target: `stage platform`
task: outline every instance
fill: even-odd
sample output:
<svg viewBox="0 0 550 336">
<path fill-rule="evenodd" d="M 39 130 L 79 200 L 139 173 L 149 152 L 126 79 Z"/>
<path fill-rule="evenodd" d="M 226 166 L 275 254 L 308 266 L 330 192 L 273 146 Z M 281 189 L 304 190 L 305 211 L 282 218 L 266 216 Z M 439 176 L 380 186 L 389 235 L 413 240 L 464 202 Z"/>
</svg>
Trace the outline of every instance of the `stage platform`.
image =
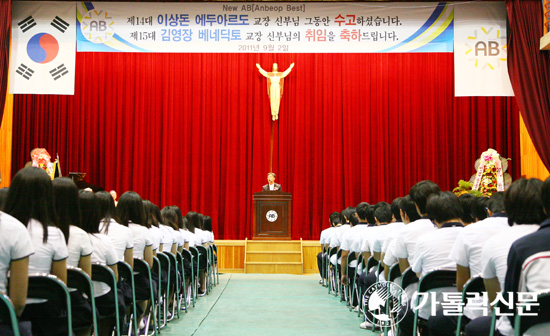
<svg viewBox="0 0 550 336">
<path fill-rule="evenodd" d="M 318 273 L 317 261 L 316 256 L 321 250 L 320 241 L 288 240 L 219 240 L 215 242 L 218 248 L 219 271 L 222 273 L 251 273 L 274 274 L 311 274 Z"/>
</svg>

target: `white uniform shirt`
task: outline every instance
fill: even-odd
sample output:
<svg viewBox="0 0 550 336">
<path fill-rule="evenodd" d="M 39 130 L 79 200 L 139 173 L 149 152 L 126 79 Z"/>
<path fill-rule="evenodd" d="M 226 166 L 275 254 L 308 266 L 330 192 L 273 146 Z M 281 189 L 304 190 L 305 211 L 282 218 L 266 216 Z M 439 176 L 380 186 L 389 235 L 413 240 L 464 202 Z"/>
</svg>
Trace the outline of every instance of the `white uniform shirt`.
<svg viewBox="0 0 550 336">
<path fill-rule="evenodd" d="M 333 239 L 332 237 L 335 235 L 336 231 L 336 227 L 331 227 L 323 231 L 324 233 L 324 237 L 322 234 L 321 238 L 320 243 L 325 245 L 329 245 L 330 246 L 331 239 Z"/>
<path fill-rule="evenodd" d="M 371 251 L 374 252 L 383 252 L 383 247 L 384 243 L 390 236 L 395 235 L 396 231 L 400 230 L 400 229 L 406 225 L 402 222 L 395 222 L 384 225 L 381 225 L 380 228 L 369 242 Z"/>
<path fill-rule="evenodd" d="M 392 239 L 390 240 L 386 240 L 385 244 L 386 249 L 384 252 L 384 256 L 383 263 L 388 266 L 391 266 L 397 263 L 398 263 L 398 258 L 395 256 L 394 251 L 396 243 L 396 239 Z"/>
<path fill-rule="evenodd" d="M 209 234 L 208 232 L 197 228 L 195 228 L 195 235 L 199 237 L 199 239 L 196 240 L 198 246 L 199 245 L 200 245 L 208 243 L 210 239 Z M 199 244 L 199 240 L 200 238 L 200 243 Z"/>
<path fill-rule="evenodd" d="M 412 264 L 412 270 L 416 273 L 420 272 L 422 276 L 436 269 L 447 269 L 456 270 L 456 263 L 448 258 L 450 251 L 458 234 L 464 229 L 461 225 L 454 227 L 443 227 L 424 234 L 418 238 L 415 245 L 414 260 Z M 443 302 L 443 292 L 456 292 L 456 286 L 454 287 L 447 287 L 437 288 L 427 291 L 436 293 L 436 307 L 440 307 L 440 302 Z M 419 311 L 419 316 L 425 319 L 429 317 L 431 309 L 431 298 L 430 303 L 423 306 Z"/>
<path fill-rule="evenodd" d="M 148 229 L 151 236 L 151 238 L 153 242 L 152 247 L 153 251 L 158 251 L 161 243 L 162 243 L 162 232 L 158 227 L 152 226 Z"/>
<path fill-rule="evenodd" d="M 90 239 L 93 247 L 93 252 L 91 258 L 93 263 L 99 263 L 103 265 L 111 266 L 116 264 L 119 260 L 117 254 L 109 237 L 100 233 L 95 234 L 89 234 Z M 94 287 L 94 297 L 98 297 L 106 294 L 110 291 L 111 287 L 101 282 L 93 281 Z"/>
<path fill-rule="evenodd" d="M 196 239 L 195 234 L 189 231 L 185 230 L 183 230 L 184 233 L 185 233 L 189 243 L 189 247 L 195 247 L 196 245 Z"/>
<path fill-rule="evenodd" d="M 500 283 L 501 289 L 504 289 L 504 282 L 507 269 L 507 260 L 509 250 L 514 241 L 539 229 L 540 225 L 515 225 L 494 236 L 486 242 L 483 248 L 481 256 L 482 268 L 481 276 L 485 279 L 489 279 L 497 277 Z"/>
<path fill-rule="evenodd" d="M 87 232 L 76 226 L 70 224 L 69 231 L 69 240 L 67 245 L 68 253 L 67 266 L 78 267 L 80 258 L 91 255 L 93 251 L 93 247 Z"/>
<path fill-rule="evenodd" d="M 176 232 L 170 226 L 159 224 L 159 229 L 161 230 L 163 238 L 162 242 L 163 244 L 163 251 L 168 252 L 170 252 L 173 244 L 175 243 L 181 246 L 181 244 L 178 244 L 178 239 L 176 235 Z M 177 235 L 180 237 L 182 236 Z"/>
<path fill-rule="evenodd" d="M 101 222 L 99 229 L 100 233 L 105 234 L 109 237 L 112 242 L 114 248 L 120 261 L 124 261 L 124 256 L 126 249 L 134 248 L 134 244 L 133 233 L 130 228 L 120 224 L 111 218 L 107 229 L 104 221 Z"/>
<path fill-rule="evenodd" d="M 59 228 L 52 226 L 48 226 L 48 235 L 47 242 L 43 244 L 43 235 L 44 231 L 41 223 L 34 219 L 31 219 L 28 224 L 27 227 L 35 252 L 29 259 L 29 274 L 38 273 L 43 273 L 50 274 L 52 262 L 64 260 L 68 257 L 68 252 L 63 233 Z"/>
<path fill-rule="evenodd" d="M 414 261 L 414 253 L 416 245 L 417 239 L 423 235 L 429 232 L 436 230 L 434 224 L 428 219 L 419 219 L 404 226 L 400 231 L 396 239 L 396 245 L 394 251 L 395 256 L 399 259 L 408 259 L 409 264 L 412 265 Z"/>
<path fill-rule="evenodd" d="M 7 274 L 10 267 L 10 263 L 27 257 L 34 253 L 34 250 L 30 235 L 25 226 L 15 218 L 5 213 L 0 211 L 0 293 L 8 294 L 6 290 L 7 282 Z"/>
<path fill-rule="evenodd" d="M 467 225 L 458 236 L 448 257 L 457 264 L 464 267 L 469 267 L 471 276 L 474 277 L 480 274 L 482 270 L 481 265 L 481 255 L 483 247 L 488 240 L 495 235 L 510 228 L 509 226 L 507 217 L 489 217 L 481 221 Z"/>
<path fill-rule="evenodd" d="M 416 273 L 420 272 L 422 276 L 436 269 L 447 269 L 456 270 L 456 263 L 449 258 L 449 253 L 458 235 L 464 228 L 461 226 L 455 226 L 453 227 L 444 227 L 434 230 L 419 237 L 416 243 L 414 255 L 414 260 L 412 266 L 412 270 Z"/>
<path fill-rule="evenodd" d="M 374 235 L 376 235 L 380 228 L 379 226 L 370 226 L 361 232 L 362 236 L 362 241 L 360 249 L 361 252 L 371 252 L 371 246 L 370 241 Z"/>
<path fill-rule="evenodd" d="M 336 247 L 340 247 L 342 237 L 345 232 L 350 229 L 350 225 L 349 224 L 345 224 L 336 227 L 333 235 L 330 240 L 330 245 L 329 245 L 331 248 Z"/>
<path fill-rule="evenodd" d="M 128 226 L 132 232 L 134 247 L 133 251 L 134 253 L 134 257 L 142 259 L 144 258 L 144 251 L 147 246 L 153 246 L 153 241 L 151 237 L 150 231 L 144 226 L 130 222 Z"/>
</svg>

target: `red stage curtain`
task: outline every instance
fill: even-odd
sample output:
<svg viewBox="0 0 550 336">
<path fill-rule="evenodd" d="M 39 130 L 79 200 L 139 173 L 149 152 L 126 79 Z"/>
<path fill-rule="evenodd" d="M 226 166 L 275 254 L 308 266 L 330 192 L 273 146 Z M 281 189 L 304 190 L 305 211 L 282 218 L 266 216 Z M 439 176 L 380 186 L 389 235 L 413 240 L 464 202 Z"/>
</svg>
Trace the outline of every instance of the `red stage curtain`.
<svg viewBox="0 0 550 336">
<path fill-rule="evenodd" d="M 132 53 L 78 53 L 75 96 L 19 95 L 14 102 L 14 173 L 24 165 L 32 147 L 46 147 L 52 155 L 59 153 L 64 173 L 79 171 L 88 173 L 87 181 L 121 193 L 131 188 L 160 206 L 176 204 L 185 212 L 191 209 L 212 216 L 217 238 L 242 239 L 252 236 L 252 193 L 262 189 L 269 167 L 270 113 L 265 80 L 256 69 L 255 62 L 267 69 L 275 62 L 284 70 L 294 61 L 296 65 L 285 81 L 279 120 L 275 127 L 274 170 L 284 190 L 293 193 L 292 238 L 317 239 L 322 227 L 326 227 L 329 213 L 360 202 L 391 201 L 395 197 L 407 194 L 414 182 L 430 178 L 446 189 L 452 189 L 460 179 L 469 179 L 474 173 L 474 161 L 489 147 L 512 159 L 510 173 L 519 176 L 519 114 L 513 98 L 454 98 L 453 54 L 154 54 Z"/>
<path fill-rule="evenodd" d="M 540 38 L 543 34 L 543 13 L 541 1 L 537 0 L 507 0 L 507 9 L 511 33 L 508 54 L 508 67 L 512 85 L 527 129 L 538 153 L 546 168 L 550 170 L 550 148 L 548 144 L 550 140 L 550 56 L 549 51 L 540 51 Z"/>
<path fill-rule="evenodd" d="M 9 62 L 9 48 L 10 38 L 11 16 L 11 0 L 0 0 L 0 123 L 1 125 L 7 89 L 8 72 Z"/>
</svg>

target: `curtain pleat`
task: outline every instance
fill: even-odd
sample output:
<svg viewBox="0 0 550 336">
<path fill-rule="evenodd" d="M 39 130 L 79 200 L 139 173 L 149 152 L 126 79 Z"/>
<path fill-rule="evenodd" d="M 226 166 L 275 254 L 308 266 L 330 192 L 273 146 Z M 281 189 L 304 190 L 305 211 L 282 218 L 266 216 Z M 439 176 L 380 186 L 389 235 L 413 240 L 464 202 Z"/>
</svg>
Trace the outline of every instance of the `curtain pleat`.
<svg viewBox="0 0 550 336">
<path fill-rule="evenodd" d="M 265 78 L 255 69 L 256 62 L 269 69 L 274 61 L 284 70 L 294 61 L 296 66 L 285 80 L 279 120 L 275 125 L 273 169 L 284 190 L 293 193 L 292 238 L 317 239 L 331 212 L 365 201 L 375 203 L 407 194 L 414 182 L 429 178 L 445 189 L 452 189 L 460 179 L 469 179 L 474 173 L 474 162 L 484 150 L 491 147 L 510 159 L 510 174 L 519 177 L 519 113 L 513 97 L 454 97 L 453 53 L 417 54 L 206 54 L 84 53 L 77 53 L 75 96 L 16 95 L 14 105 L 13 173 L 24 165 L 32 148 L 45 147 L 53 155 L 59 153 L 63 172 L 87 172 L 87 182 L 121 192 L 133 190 L 160 206 L 176 204 L 184 211 L 194 210 L 211 216 L 219 239 L 242 239 L 252 236 L 252 193 L 260 191 L 269 169 L 270 113 Z"/>
</svg>

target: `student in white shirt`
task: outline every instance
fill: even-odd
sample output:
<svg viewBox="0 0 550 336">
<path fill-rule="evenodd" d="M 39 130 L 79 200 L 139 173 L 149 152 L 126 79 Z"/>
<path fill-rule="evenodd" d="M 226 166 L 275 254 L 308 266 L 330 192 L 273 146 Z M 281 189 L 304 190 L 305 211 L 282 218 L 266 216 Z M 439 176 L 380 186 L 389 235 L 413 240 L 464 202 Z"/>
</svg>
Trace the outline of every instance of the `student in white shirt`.
<svg viewBox="0 0 550 336">
<path fill-rule="evenodd" d="M 212 227 L 212 218 L 209 216 L 204 216 L 203 224 L 202 229 L 207 233 L 208 241 L 209 245 L 215 244 L 214 243 L 214 235 Z"/>
<path fill-rule="evenodd" d="M 501 232 L 506 231 L 509 227 L 504 205 L 504 192 L 498 192 L 493 194 L 487 204 L 488 208 L 489 217 L 466 226 L 458 235 L 450 252 L 449 257 L 457 266 L 457 291 L 462 292 L 464 284 L 472 277 L 480 275 L 482 270 L 482 251 L 485 245 L 488 240 Z M 457 316 L 445 316 L 443 311 L 438 311 L 436 317 L 430 318 L 429 327 L 433 335 L 445 335 L 448 331 L 456 329 L 458 318 Z M 464 315 L 462 321 L 462 326 L 465 326 L 469 321 L 483 315 L 481 309 L 472 310 L 469 304 L 464 307 Z M 482 302 L 477 301 L 472 304 L 480 306 Z M 476 218 L 483 217 L 479 214 Z"/>
<path fill-rule="evenodd" d="M 29 274 L 38 273 L 49 273 L 59 278 L 62 282 L 66 283 L 67 279 L 66 261 L 68 253 L 64 235 L 57 226 L 57 220 L 53 203 L 53 189 L 50 177 L 44 170 L 34 167 L 28 167 L 20 170 L 12 180 L 5 208 L 6 212 L 17 219 L 27 227 L 35 253 L 29 257 Z M 51 334 L 67 334 L 66 327 L 56 322 L 62 313 L 59 308 L 49 302 L 27 305 L 22 316 L 22 320 L 31 320 L 34 334 L 39 335 L 47 332 Z"/>
<path fill-rule="evenodd" d="M 0 292 L 8 295 L 15 309 L 16 315 L 20 316 L 24 309 L 27 296 L 28 280 L 29 256 L 33 254 L 34 250 L 29 233 L 23 224 L 15 218 L 1 211 L 0 212 Z M 7 277 L 9 271 L 11 284 L 8 293 L 7 289 Z"/>
<path fill-rule="evenodd" d="M 463 194 L 458 197 L 460 202 L 463 209 L 463 215 L 461 219 L 462 222 L 464 226 L 467 226 L 477 221 L 473 215 L 472 210 L 476 201 L 477 197 L 471 194 L 467 193 L 466 193 L 464 194 Z"/>
<path fill-rule="evenodd" d="M 410 223 L 400 230 L 399 234 L 396 238 L 396 245 L 394 249 L 394 255 L 398 258 L 401 272 L 404 273 L 407 268 L 412 265 L 414 258 L 414 253 L 417 239 L 424 234 L 432 231 L 436 229 L 432 222 L 428 219 L 426 211 L 426 205 L 428 198 L 430 195 L 442 192 L 438 185 L 433 182 L 428 180 L 417 182 L 410 190 L 410 196 L 415 204 L 421 219 Z"/>
<path fill-rule="evenodd" d="M 400 215 L 403 222 L 403 226 L 390 234 L 388 236 L 384 242 L 382 247 L 382 251 L 381 258 L 383 262 L 384 266 L 384 273 L 385 279 L 388 279 L 389 268 L 398 262 L 398 258 L 395 256 L 394 251 L 396 242 L 396 238 L 404 227 L 404 226 L 409 224 L 421 218 L 419 215 L 415 205 L 409 195 L 401 198 L 399 202 L 398 201 Z"/>
<path fill-rule="evenodd" d="M 204 235 L 200 229 L 200 223 L 199 214 L 193 211 L 189 211 L 185 216 L 187 220 L 186 225 L 188 231 L 194 234 L 195 241 L 195 245 L 206 246 L 207 239 Z M 206 282 L 205 272 L 207 260 L 207 256 L 202 253 L 199 257 L 199 285 L 199 293 L 201 296 L 205 294 L 205 280 Z"/>
<path fill-rule="evenodd" d="M 166 226 L 172 228 L 177 241 L 178 247 L 177 249 L 180 253 L 184 248 L 189 249 L 189 241 L 190 240 L 186 239 L 187 235 L 180 231 L 178 214 L 173 206 L 165 206 L 161 211 L 161 223 Z"/>
<path fill-rule="evenodd" d="M 330 237 L 333 233 L 335 229 L 336 225 L 341 224 L 340 217 L 340 213 L 334 211 L 329 218 L 329 227 L 321 232 L 320 239 L 321 249 L 328 249 L 330 242 Z M 325 285 L 326 275 L 326 264 L 323 268 L 323 261 L 326 257 L 327 253 L 319 252 L 317 258 L 318 267 L 321 277 L 320 284 Z"/>
<path fill-rule="evenodd" d="M 152 247 L 153 243 L 145 223 L 145 214 L 141 197 L 135 192 L 131 191 L 127 191 L 120 197 L 116 208 L 117 212 L 117 216 L 121 224 L 129 227 L 132 232 L 134 247 L 134 258 L 138 258 L 144 260 L 152 269 L 153 261 L 153 252 Z M 143 313 L 138 320 L 139 322 L 150 308 L 150 283 L 148 277 L 144 274 L 137 274 L 134 277 L 136 299 L 140 301 Z M 158 282 L 158 275 L 151 269 L 152 285 L 155 296 Z"/>
<path fill-rule="evenodd" d="M 101 219 L 99 201 L 94 193 L 82 189 L 79 193 L 79 198 L 82 216 L 82 227 L 89 235 L 93 247 L 92 262 L 105 265 L 112 269 L 118 282 L 118 258 L 111 241 L 108 236 L 99 233 L 99 227 Z M 118 308 L 120 316 L 124 316 L 126 310 L 123 298 L 120 298 L 116 303 L 114 293 L 118 288 L 112 288 L 102 282 L 93 281 L 96 307 L 101 316 L 114 316 L 115 310 Z M 100 335 L 105 336 L 110 335 L 114 329 L 115 323 L 114 317 L 104 318 L 99 320 L 100 326 Z"/>
<path fill-rule="evenodd" d="M 104 191 L 100 191 L 95 193 L 99 203 L 100 217 L 102 218 L 99 229 L 100 233 L 107 235 L 111 240 L 119 261 L 123 261 L 129 264 L 131 268 L 133 268 L 134 258 L 134 244 L 132 230 L 128 227 L 117 222 L 116 217 L 116 212 L 115 201 L 109 192 Z"/>
<path fill-rule="evenodd" d="M 352 215 L 356 212 L 356 207 L 348 207 L 341 212 L 342 225 L 336 227 L 333 235 L 330 240 L 329 247 L 334 248 L 335 247 L 339 249 L 342 241 L 342 238 L 346 231 L 350 229 L 350 219 Z M 336 254 L 334 254 L 329 261 L 338 268 L 338 272 L 340 272 L 340 267 L 341 259 L 336 260 Z"/>
<path fill-rule="evenodd" d="M 170 252 L 175 255 L 178 250 L 178 238 L 175 232 L 171 226 L 163 223 L 161 213 L 159 208 L 154 204 L 152 204 L 151 215 L 152 225 L 158 227 L 161 232 L 162 236 L 162 251 L 158 252 Z"/>
<path fill-rule="evenodd" d="M 437 229 L 425 234 L 418 238 L 415 246 L 414 259 L 411 269 L 416 273 L 419 278 L 436 269 L 445 269 L 456 270 L 456 264 L 448 256 L 451 249 L 457 236 L 463 229 L 463 225 L 460 220 L 463 214 L 463 209 L 458 199 L 453 193 L 446 191 L 447 192 L 434 193 L 429 196 L 426 205 L 426 212 L 429 217 L 436 225 Z M 414 313 L 412 309 L 405 314 L 405 318 L 400 323 L 400 328 L 405 334 L 412 334 L 412 324 Z M 456 292 L 456 287 L 442 287 L 429 291 L 436 293 L 437 301 L 436 306 L 442 301 L 442 292 Z M 427 319 L 430 317 L 431 301 L 431 295 L 429 302 L 420 309 L 418 314 L 420 318 Z M 415 304 L 414 293 L 411 297 L 411 303 Z"/>
<path fill-rule="evenodd" d="M 92 245 L 89 236 L 81 227 L 81 217 L 77 186 L 71 179 L 64 177 L 60 177 L 53 180 L 52 183 L 54 194 L 54 203 L 60 229 L 63 233 L 67 242 L 68 254 L 67 265 L 80 268 L 91 277 L 91 255 L 93 251 Z"/>
<path fill-rule="evenodd" d="M 541 222 L 545 219 L 541 197 L 542 181 L 535 179 L 522 179 L 517 180 L 506 190 L 504 200 L 505 210 L 508 216 L 508 223 L 511 227 L 494 236 L 486 242 L 481 255 L 482 270 L 481 275 L 484 280 L 489 302 L 493 302 L 498 292 L 505 290 L 505 279 L 508 266 L 510 246 L 519 239 L 538 230 Z M 482 335 L 490 325 L 491 316 L 484 316 L 475 319 L 465 326 L 466 335 Z M 497 322 L 495 335 L 513 335 L 513 329 L 507 316 L 501 316 Z"/>
<path fill-rule="evenodd" d="M 78 267 L 91 277 L 92 276 L 91 267 L 92 262 L 91 257 L 93 250 L 92 244 L 87 232 L 82 229 L 80 206 L 77 186 L 71 179 L 64 177 L 60 177 L 52 180 L 55 204 L 59 227 L 64 233 L 68 251 L 67 266 Z M 92 324 L 92 317 L 91 303 L 83 295 L 79 290 L 70 291 L 71 299 L 72 319 L 74 328 L 81 331 L 76 335 L 90 335 Z"/>
<path fill-rule="evenodd" d="M 148 229 L 150 233 L 153 243 L 152 250 L 153 248 L 153 254 L 155 257 L 159 251 L 160 253 L 163 249 L 163 234 L 158 225 L 158 219 L 154 218 L 152 213 L 154 204 L 148 200 L 144 200 L 143 203 L 145 215 L 145 225 Z"/>
</svg>

